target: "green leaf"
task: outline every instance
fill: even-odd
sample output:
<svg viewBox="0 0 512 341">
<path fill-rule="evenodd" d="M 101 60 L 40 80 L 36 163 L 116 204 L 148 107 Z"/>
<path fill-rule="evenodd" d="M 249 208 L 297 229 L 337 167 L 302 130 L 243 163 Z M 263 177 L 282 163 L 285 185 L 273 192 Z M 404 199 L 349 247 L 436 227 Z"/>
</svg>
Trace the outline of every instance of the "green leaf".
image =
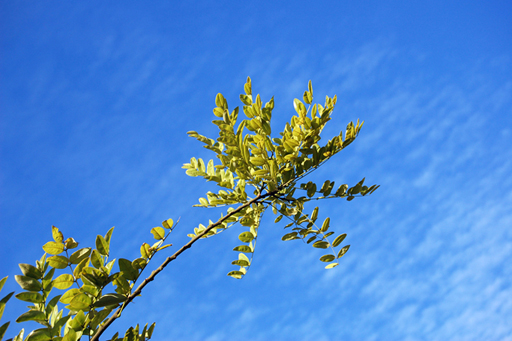
<svg viewBox="0 0 512 341">
<path fill-rule="evenodd" d="M 308 182 L 307 187 L 307 193 L 308 197 L 313 197 L 315 195 L 317 188 L 316 184 L 312 182 Z"/>
<path fill-rule="evenodd" d="M 50 340 L 52 339 L 49 328 L 42 328 L 33 331 L 29 334 L 25 340 L 26 341 L 45 341 Z"/>
<path fill-rule="evenodd" d="M 173 219 L 168 219 L 162 222 L 163 227 L 167 229 L 172 230 L 174 224 Z"/>
<path fill-rule="evenodd" d="M 71 264 L 78 264 L 84 259 L 88 257 L 91 253 L 92 249 L 89 247 L 87 248 L 83 248 L 76 251 L 69 257 L 69 260 Z"/>
<path fill-rule="evenodd" d="M 240 234 L 238 238 L 239 238 L 239 240 L 245 243 L 249 243 L 256 237 L 250 232 L 244 232 Z"/>
<path fill-rule="evenodd" d="M 37 292 L 23 292 L 16 295 L 15 296 L 18 300 L 34 303 L 40 303 L 44 301 L 44 297 L 42 295 Z M 1 314 L 0 316 L 1 318 Z"/>
<path fill-rule="evenodd" d="M 2 340 L 5 333 L 10 323 L 11 322 L 8 322 L 4 324 L 0 327 L 0 340 Z"/>
<path fill-rule="evenodd" d="M 29 291 L 40 291 L 42 288 L 41 283 L 35 279 L 26 276 L 16 275 L 15 274 L 15 279 L 18 284 L 22 287 L 22 289 Z"/>
<path fill-rule="evenodd" d="M 0 320 L 2 316 L 5 308 L 6 303 L 7 303 L 14 293 L 15 292 L 11 292 L 0 300 Z M 1 337 L 0 339 L 1 341 Z"/>
<path fill-rule="evenodd" d="M 151 255 L 150 248 L 149 244 L 145 243 L 143 243 L 140 248 L 141 257 L 145 259 L 149 259 Z"/>
<path fill-rule="evenodd" d="M 0 280 L 0 291 L 1 291 L 8 277 L 8 276 L 5 277 Z"/>
<path fill-rule="evenodd" d="M 252 253 L 253 251 L 254 250 L 250 247 L 246 245 L 241 245 L 234 248 L 233 251 L 236 251 L 246 253 Z"/>
<path fill-rule="evenodd" d="M 114 228 L 113 226 L 110 230 L 109 228 L 109 230 L 105 236 L 105 238 L 104 238 L 108 245 L 110 245 L 111 238 Z"/>
<path fill-rule="evenodd" d="M 237 279 L 241 279 L 244 275 L 244 273 L 240 271 L 230 271 L 227 275 L 229 276 Z"/>
<path fill-rule="evenodd" d="M 125 301 L 126 300 L 126 296 L 119 294 L 115 294 L 111 293 L 109 294 L 103 295 L 99 300 L 95 302 L 93 306 L 96 307 L 104 307 L 113 305 L 117 305 Z"/>
<path fill-rule="evenodd" d="M 81 293 L 80 289 L 74 288 L 72 288 L 65 292 L 60 298 L 60 302 L 64 304 L 69 304 L 73 298 L 77 295 Z"/>
<path fill-rule="evenodd" d="M 68 260 L 65 256 L 61 256 L 57 255 L 59 256 L 52 256 L 47 259 L 50 266 L 54 268 L 61 269 L 63 269 L 67 267 L 68 265 Z"/>
<path fill-rule="evenodd" d="M 320 261 L 325 262 L 330 262 L 337 258 L 333 255 L 329 254 L 327 255 L 323 255 L 325 256 L 320 257 Z"/>
<path fill-rule="evenodd" d="M 103 265 L 104 267 L 104 263 L 99 251 L 95 249 L 92 251 L 91 258 L 91 262 L 94 267 L 98 269 L 100 269 Z"/>
<path fill-rule="evenodd" d="M 89 308 L 92 304 L 92 299 L 87 295 L 83 293 L 79 293 L 81 294 L 76 295 L 71 301 L 69 305 L 72 309 L 77 310 L 88 310 Z"/>
<path fill-rule="evenodd" d="M 328 216 L 324 221 L 322 226 L 320 230 L 320 231 L 325 232 L 327 231 L 330 225 L 330 219 Z"/>
<path fill-rule="evenodd" d="M 345 246 L 341 249 L 340 250 L 338 253 L 337 258 L 340 258 L 349 250 L 350 246 L 351 245 L 347 245 Z"/>
<path fill-rule="evenodd" d="M 287 241 L 292 240 L 299 239 L 301 238 L 297 237 L 297 232 L 286 233 L 282 238 L 282 241 Z"/>
<path fill-rule="evenodd" d="M 48 242 L 42 247 L 45 252 L 52 255 L 57 255 L 63 252 L 64 248 L 64 244 L 63 243 L 53 242 Z"/>
<path fill-rule="evenodd" d="M 54 296 L 49 302 L 46 302 L 46 308 L 45 310 L 47 315 L 50 314 L 51 311 L 54 310 L 55 307 L 59 301 L 61 297 L 61 295 L 56 295 L 58 296 Z"/>
<path fill-rule="evenodd" d="M 63 243 L 65 244 L 65 248 L 69 250 L 69 249 L 73 249 L 77 247 L 78 245 L 78 244 L 73 238 L 69 238 Z"/>
<path fill-rule="evenodd" d="M 311 215 L 311 219 L 313 222 L 316 221 L 317 217 L 318 217 L 318 213 L 319 209 L 320 208 L 316 207 L 315 208 L 313 211 Z"/>
<path fill-rule="evenodd" d="M 147 263 L 147 261 L 143 258 L 138 258 L 133 261 L 132 262 L 132 266 L 136 269 L 143 269 Z"/>
<path fill-rule="evenodd" d="M 69 288 L 74 283 L 74 279 L 72 275 L 68 274 L 63 274 L 59 276 L 53 281 L 53 286 L 58 289 L 64 290 Z"/>
<path fill-rule="evenodd" d="M 332 247 L 336 247 L 339 246 L 344 239 L 346 238 L 347 234 L 343 234 L 339 236 L 335 238 L 335 239 L 332 244 L 334 246 Z"/>
<path fill-rule="evenodd" d="M 120 271 L 122 272 L 124 277 L 128 280 L 130 280 L 134 281 L 137 279 L 138 275 L 138 271 L 132 266 L 132 262 L 126 259 L 122 258 L 118 261 Z"/>
<path fill-rule="evenodd" d="M 57 227 L 53 226 L 52 227 L 52 236 L 55 242 L 60 244 L 61 243 L 62 243 L 64 239 L 62 234 Z"/>
<path fill-rule="evenodd" d="M 316 248 L 320 248 L 325 249 L 329 247 L 329 243 L 325 241 L 319 240 L 321 241 L 317 241 L 311 245 Z"/>
<path fill-rule="evenodd" d="M 100 235 L 97 235 L 96 240 L 96 248 L 100 254 L 104 256 L 108 256 L 109 252 L 109 245 L 106 241 L 104 237 Z"/>
<path fill-rule="evenodd" d="M 79 311 L 71 321 L 69 321 L 69 326 L 76 331 L 82 330 L 84 328 L 86 320 L 86 317 L 83 311 Z"/>
<path fill-rule="evenodd" d="M 40 311 L 35 310 L 31 310 L 19 316 L 16 320 L 17 323 L 28 321 L 45 321 L 46 317 L 44 313 Z"/>
<path fill-rule="evenodd" d="M 151 232 L 156 240 L 161 240 L 165 238 L 165 230 L 161 227 L 155 227 L 151 229 Z"/>
<path fill-rule="evenodd" d="M 30 277 L 36 279 L 41 279 L 43 276 L 41 271 L 32 265 L 28 264 L 19 264 L 20 269 L 25 276 Z"/>
<path fill-rule="evenodd" d="M 71 328 L 69 328 L 65 336 L 63 337 L 61 341 L 77 341 L 78 337 L 78 336 L 75 330 Z"/>
</svg>

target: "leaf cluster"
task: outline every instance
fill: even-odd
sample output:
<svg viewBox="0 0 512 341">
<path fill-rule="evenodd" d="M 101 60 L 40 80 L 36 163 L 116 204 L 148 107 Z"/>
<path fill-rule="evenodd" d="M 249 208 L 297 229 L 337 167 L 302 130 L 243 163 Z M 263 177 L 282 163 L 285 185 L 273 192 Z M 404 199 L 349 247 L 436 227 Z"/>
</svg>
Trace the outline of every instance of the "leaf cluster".
<svg viewBox="0 0 512 341">
<path fill-rule="evenodd" d="M 220 129 L 217 139 L 210 138 L 190 130 L 187 135 L 195 138 L 216 154 L 217 164 L 214 158 L 206 162 L 201 159 L 191 158 L 190 162 L 183 165 L 187 175 L 202 178 L 214 182 L 221 188 L 217 193 L 207 192 L 205 197 L 200 197 L 198 207 L 212 207 L 238 205 L 243 205 L 252 200 L 252 205 L 243 209 L 215 228 L 210 228 L 201 224 L 188 236 L 192 238 L 206 231 L 204 237 L 212 236 L 238 223 L 249 229 L 240 234 L 239 239 L 246 244 L 233 248 L 241 254 L 231 263 L 241 267 L 227 274 L 238 279 L 244 276 L 251 262 L 261 218 L 267 208 L 271 208 L 278 216 L 274 222 L 280 221 L 282 217 L 286 217 L 292 221 L 284 228 L 293 226 L 293 232 L 285 233 L 283 240 L 303 239 L 317 248 L 337 247 L 343 239 L 338 238 L 331 244 L 327 238 L 333 234 L 325 223 L 319 229 L 315 224 L 318 206 L 311 217 L 303 213 L 305 202 L 330 198 L 345 198 L 351 202 L 357 195 L 363 196 L 373 193 L 379 186 L 364 186 L 364 179 L 352 187 L 344 184 L 334 190 L 334 182 L 328 180 L 320 187 L 313 182 L 297 185 L 299 181 L 349 145 L 357 138 L 364 122 L 349 123 L 346 129 L 323 144 L 320 143 L 322 131 L 330 118 L 337 101 L 336 95 L 331 98 L 327 96 L 323 105 L 313 103 L 313 91 L 311 80 L 303 96 L 303 101 L 294 98 L 293 105 L 296 113 L 279 133 L 279 137 L 271 137 L 271 120 L 274 108 L 274 98 L 263 105 L 259 95 L 253 96 L 251 80 L 249 77 L 240 96 L 244 118 L 239 118 L 239 107 L 229 111 L 227 101 L 220 92 L 216 97 L 213 113 L 218 119 L 211 121 Z M 348 250 L 348 245 L 336 253 L 323 256 L 320 261 L 330 262 L 340 258 Z M 306 195 L 296 195 L 296 190 L 304 190 Z M 330 263 L 326 268 L 332 268 L 339 263 Z"/>
<path fill-rule="evenodd" d="M 114 310 L 124 306 L 132 297 L 133 287 L 155 254 L 172 245 L 164 243 L 173 228 L 174 222 L 170 219 L 163 222 L 163 227 L 155 227 L 150 230 L 156 242 L 151 245 L 143 243 L 140 248 L 140 257 L 130 260 L 123 258 L 110 260 L 110 242 L 114 227 L 104 235 L 97 235 L 94 247 L 78 248 L 78 243 L 72 238 L 64 239 L 63 233 L 56 227 L 52 226 L 52 240 L 43 245 L 44 255 L 34 264 L 19 264 L 22 274 L 14 278 L 23 290 L 14 296 L 18 299 L 29 303 L 28 310 L 17 318 L 16 322 L 34 321 L 43 326 L 24 337 L 24 328 L 12 341 L 31 341 L 52 340 L 75 341 L 84 336 L 92 337 Z M 138 325 L 129 329 L 122 338 L 116 333 L 110 340 L 147 340 L 152 336 L 154 324 L 139 331 Z M 62 290 L 62 294 L 52 295 L 52 289 Z M 114 288 L 109 290 L 109 286 Z"/>
</svg>

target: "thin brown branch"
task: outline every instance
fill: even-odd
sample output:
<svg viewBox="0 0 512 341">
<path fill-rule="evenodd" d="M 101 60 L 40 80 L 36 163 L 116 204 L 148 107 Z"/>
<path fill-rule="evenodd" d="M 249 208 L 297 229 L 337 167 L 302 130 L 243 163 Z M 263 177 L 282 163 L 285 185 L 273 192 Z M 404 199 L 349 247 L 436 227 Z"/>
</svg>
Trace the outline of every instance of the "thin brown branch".
<svg viewBox="0 0 512 341">
<path fill-rule="evenodd" d="M 244 209 L 255 203 L 275 194 L 283 188 L 279 188 L 274 191 L 263 194 L 260 193 L 254 198 L 230 212 L 216 222 L 209 225 L 204 231 L 197 235 L 184 245 L 170 257 L 166 258 L 164 262 L 147 277 L 127 299 L 122 306 L 118 308 L 108 320 L 98 329 L 96 333 L 91 339 L 91 341 L 98 341 L 100 337 L 103 333 L 116 319 L 120 317 L 123 309 L 136 297 L 140 295 L 145 286 L 155 278 L 169 263 L 177 258 L 183 252 L 191 247 L 194 243 L 205 235 L 214 228 L 222 224 L 225 220 Z"/>
</svg>

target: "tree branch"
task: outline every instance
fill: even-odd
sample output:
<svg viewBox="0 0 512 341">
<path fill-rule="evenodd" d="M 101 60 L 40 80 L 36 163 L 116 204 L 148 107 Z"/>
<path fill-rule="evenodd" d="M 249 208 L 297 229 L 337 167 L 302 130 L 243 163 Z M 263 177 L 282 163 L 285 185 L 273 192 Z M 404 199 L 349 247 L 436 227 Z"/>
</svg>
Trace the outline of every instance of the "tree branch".
<svg viewBox="0 0 512 341">
<path fill-rule="evenodd" d="M 174 260 L 182 253 L 189 248 L 198 240 L 208 233 L 209 231 L 223 223 L 225 220 L 249 206 L 267 197 L 275 195 L 284 188 L 279 188 L 273 191 L 262 194 L 260 193 L 254 198 L 230 212 L 225 216 L 221 218 L 216 222 L 211 224 L 202 232 L 194 237 L 171 256 L 167 258 L 163 263 L 148 276 L 126 300 L 122 306 L 118 308 L 110 318 L 98 329 L 96 333 L 91 339 L 91 341 L 98 341 L 100 337 L 103 333 L 116 319 L 120 317 L 122 311 L 135 297 L 139 295 L 146 285 L 154 279 L 170 262 Z"/>
</svg>

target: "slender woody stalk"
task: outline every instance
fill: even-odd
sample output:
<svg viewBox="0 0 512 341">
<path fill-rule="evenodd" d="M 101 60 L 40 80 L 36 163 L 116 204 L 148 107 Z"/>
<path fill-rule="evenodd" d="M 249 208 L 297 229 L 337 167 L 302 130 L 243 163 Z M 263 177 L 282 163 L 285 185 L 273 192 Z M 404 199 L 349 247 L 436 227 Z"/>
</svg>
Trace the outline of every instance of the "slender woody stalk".
<svg viewBox="0 0 512 341">
<path fill-rule="evenodd" d="M 103 333 L 116 319 L 120 317 L 122 311 L 135 297 L 140 295 L 145 286 L 150 282 L 154 280 L 157 275 L 172 261 L 176 259 L 183 252 L 191 247 L 194 243 L 205 235 L 211 230 L 221 224 L 230 217 L 253 204 L 268 197 L 276 194 L 288 185 L 288 183 L 275 190 L 264 194 L 260 193 L 254 198 L 230 212 L 216 222 L 209 225 L 204 231 L 197 235 L 184 245 L 177 251 L 173 255 L 166 258 L 164 262 L 148 276 L 126 300 L 122 306 L 118 308 L 110 318 L 100 327 L 96 333 L 90 340 L 93 341 L 98 341 L 100 337 Z"/>
</svg>

